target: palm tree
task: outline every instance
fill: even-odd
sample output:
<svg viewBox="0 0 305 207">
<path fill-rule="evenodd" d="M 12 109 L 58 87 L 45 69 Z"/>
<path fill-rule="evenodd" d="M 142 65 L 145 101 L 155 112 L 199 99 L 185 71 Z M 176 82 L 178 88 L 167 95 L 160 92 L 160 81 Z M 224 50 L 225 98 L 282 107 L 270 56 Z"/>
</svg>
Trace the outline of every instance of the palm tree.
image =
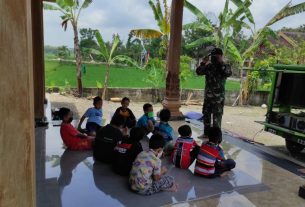
<svg viewBox="0 0 305 207">
<path fill-rule="evenodd" d="M 238 63 L 239 67 L 242 68 L 246 60 L 249 59 L 249 67 L 251 67 L 254 60 L 253 57 L 260 45 L 267 41 L 269 36 L 275 37 L 278 35 L 269 27 L 282 19 L 305 11 L 305 3 L 301 3 L 294 6 L 291 5 L 291 1 L 286 5 L 272 18 L 267 22 L 265 26 L 257 31 L 255 31 L 255 24 L 249 7 L 250 7 L 253 0 L 226 0 L 225 6 L 223 11 L 219 16 L 219 25 L 213 25 L 205 15 L 197 8 L 185 0 L 185 7 L 189 9 L 199 19 L 196 22 L 184 25 L 184 28 L 198 28 L 213 33 L 213 35 L 199 39 L 188 45 L 191 48 L 206 43 L 211 43 L 224 49 L 224 53 L 229 56 Z M 244 28 L 252 30 L 253 37 L 249 47 L 242 53 L 238 49 L 234 44 L 232 40 L 232 37 Z M 249 98 L 248 81 L 250 80 L 243 81 L 243 73 L 242 69 L 240 73 L 241 81 L 240 93 L 238 97 L 240 105 L 243 105 Z M 237 8 L 234 13 L 228 9 L 229 1 L 235 4 Z M 253 28 L 244 22 L 246 18 L 251 24 L 252 22 Z"/>
<path fill-rule="evenodd" d="M 106 63 L 106 72 L 104 81 L 102 98 L 105 99 L 106 95 L 106 92 L 109 84 L 110 70 L 111 65 L 115 64 L 117 62 L 126 62 L 135 66 L 139 68 L 137 64 L 134 60 L 127 56 L 123 55 L 118 55 L 114 56 L 114 54 L 120 42 L 120 39 L 118 35 L 114 35 L 113 41 L 110 50 L 108 50 L 107 46 L 102 36 L 99 31 L 96 31 L 95 35 L 98 45 L 98 50 L 94 49 L 90 49 L 91 53 L 102 56 L 102 57 Z"/>
<path fill-rule="evenodd" d="M 163 9 L 162 11 L 160 0 L 149 0 L 149 4 L 153 11 L 155 20 L 156 20 L 159 28 L 159 30 L 149 29 L 137 29 L 131 30 L 131 33 L 135 36 L 139 38 L 145 39 L 162 38 L 161 47 L 159 52 L 161 56 L 163 56 L 167 54 L 168 47 L 169 43 L 170 25 L 170 10 L 167 3 L 167 0 L 163 0 Z"/>
<path fill-rule="evenodd" d="M 82 60 L 78 34 L 78 23 L 80 15 L 82 10 L 86 8 L 91 4 L 93 0 L 83 0 L 81 4 L 79 0 L 56 0 L 56 4 L 54 5 L 55 4 L 44 3 L 44 9 L 49 10 L 53 10 L 58 11 L 63 15 L 61 16 L 62 22 L 62 26 L 66 32 L 66 30 L 69 22 L 71 23 L 73 29 L 74 35 L 74 50 L 76 63 L 77 81 L 77 86 L 79 95 L 81 96 L 83 91 L 82 84 L 82 79 L 81 68 Z"/>
<path fill-rule="evenodd" d="M 191 43 L 186 46 L 188 48 L 194 48 L 199 46 L 203 44 L 212 44 L 223 49 L 225 55 L 229 56 L 234 60 L 240 63 L 242 62 L 242 58 L 239 51 L 235 45 L 233 39 L 243 28 L 250 29 L 252 28 L 244 21 L 247 20 L 254 25 L 254 20 L 251 12 L 249 8 L 252 3 L 252 0 L 226 0 L 225 5 L 223 10 L 220 14 L 218 18 L 218 24 L 216 25 L 212 24 L 205 14 L 202 12 L 192 4 L 186 0 L 184 6 L 193 13 L 197 17 L 197 21 L 184 25 L 184 29 L 198 29 L 202 30 L 206 32 L 210 32 L 213 34 L 211 36 L 199 38 L 199 39 Z M 231 2 L 237 7 L 235 11 L 229 10 L 229 3 Z"/>
<path fill-rule="evenodd" d="M 305 11 L 305 2 L 292 6 L 291 1 L 288 3 L 265 24 L 265 26 L 260 29 L 254 34 L 253 39 L 250 46 L 249 47 L 243 54 L 243 56 L 247 57 L 251 55 L 251 53 L 255 52 L 260 45 L 265 41 L 268 36 L 272 35 L 272 36 L 276 35 L 275 32 L 269 27 L 271 26 L 277 22 L 287 17 L 295 15 L 301 13 Z"/>
</svg>

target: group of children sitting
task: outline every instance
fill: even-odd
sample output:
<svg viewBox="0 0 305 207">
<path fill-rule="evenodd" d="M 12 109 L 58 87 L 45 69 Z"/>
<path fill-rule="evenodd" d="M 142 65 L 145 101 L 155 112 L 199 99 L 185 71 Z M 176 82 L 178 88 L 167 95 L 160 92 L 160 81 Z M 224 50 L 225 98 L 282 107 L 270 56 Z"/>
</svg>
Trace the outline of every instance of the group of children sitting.
<svg viewBox="0 0 305 207">
<path fill-rule="evenodd" d="M 88 109 L 81 118 L 78 126 L 79 130 L 72 126 L 73 114 L 68 108 L 61 108 L 59 112 L 62 122 L 60 130 L 61 136 L 65 145 L 72 150 L 88 150 L 93 149 L 93 157 L 97 161 L 111 164 L 115 172 L 120 175 L 129 176 L 130 189 L 138 194 L 149 195 L 162 191 L 176 191 L 177 187 L 173 177 L 166 175 L 167 169 L 161 165 L 161 157 L 169 155 L 173 164 L 178 168 L 187 169 L 196 159 L 195 170 L 196 175 L 212 178 L 219 176 L 226 171 L 232 170 L 235 166 L 234 160 L 226 159 L 220 144 L 222 140 L 222 131 L 218 128 L 211 128 L 209 131 L 209 141 L 205 142 L 200 146 L 193 140 L 190 126 L 186 125 L 180 126 L 178 130 L 179 136 L 174 144 L 174 131 L 169 122 L 172 113 L 167 109 L 162 109 L 159 114 L 160 122 L 157 122 L 154 117 L 153 106 L 147 103 L 143 105 L 144 115 L 137 121 L 129 106 L 130 100 L 126 97 L 122 99 L 121 105 L 114 114 L 109 124 L 102 126 L 102 108 L 103 102 L 100 97 L 95 97 L 93 103 L 94 107 Z M 150 133 L 154 134 L 149 139 L 149 149 L 144 152 L 140 141 Z M 88 118 L 86 126 L 86 134 L 81 133 L 81 126 L 86 117 Z"/>
</svg>

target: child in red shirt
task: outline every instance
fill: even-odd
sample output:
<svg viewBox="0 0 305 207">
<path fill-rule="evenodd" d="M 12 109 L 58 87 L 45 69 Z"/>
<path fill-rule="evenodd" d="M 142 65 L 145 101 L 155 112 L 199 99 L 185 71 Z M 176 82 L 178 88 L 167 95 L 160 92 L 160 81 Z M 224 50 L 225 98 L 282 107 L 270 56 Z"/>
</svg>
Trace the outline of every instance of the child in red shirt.
<svg viewBox="0 0 305 207">
<path fill-rule="evenodd" d="M 63 141 L 67 148 L 71 150 L 91 150 L 94 137 L 88 136 L 79 132 L 76 128 L 73 127 L 71 123 L 73 120 L 73 114 L 70 109 L 66 108 L 61 108 L 59 112 L 59 115 L 62 121 L 62 123 L 60 129 L 60 133 Z"/>
<path fill-rule="evenodd" d="M 179 127 L 178 131 L 180 135 L 180 136 L 176 141 L 173 153 L 172 154 L 171 159 L 173 163 L 176 167 L 184 169 L 188 169 L 189 167 L 193 162 L 196 158 L 199 150 L 200 148 L 192 137 L 192 132 L 190 126 L 186 125 L 182 125 L 184 126 Z"/>
</svg>

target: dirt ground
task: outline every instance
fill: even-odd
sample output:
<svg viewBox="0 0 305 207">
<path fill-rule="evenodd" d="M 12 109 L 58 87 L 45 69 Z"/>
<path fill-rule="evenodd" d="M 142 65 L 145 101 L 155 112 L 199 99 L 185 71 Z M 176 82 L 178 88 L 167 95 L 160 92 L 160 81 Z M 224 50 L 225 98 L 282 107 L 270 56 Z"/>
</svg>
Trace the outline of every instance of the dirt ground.
<svg viewBox="0 0 305 207">
<path fill-rule="evenodd" d="M 254 121 L 264 121 L 266 112 L 266 109 L 259 107 L 230 107 L 226 106 L 224 112 L 222 127 L 225 129 L 262 144 L 267 146 L 271 146 L 275 148 L 282 148 L 285 144 L 284 139 L 275 135 L 262 131 L 263 126 Z M 92 107 L 92 101 L 85 98 L 76 98 L 72 96 L 65 96 L 55 93 L 46 95 L 48 96 L 53 108 L 57 108 L 66 106 L 72 109 L 74 113 L 75 118 L 79 118 L 89 107 Z M 106 101 L 103 106 L 104 117 L 108 119 L 115 110 L 121 103 L 117 103 Z M 131 102 L 130 107 L 138 118 L 143 114 L 142 107 L 144 103 L 138 102 Z M 181 111 L 185 113 L 190 111 L 201 112 L 201 106 L 181 106 Z M 154 111 L 159 111 L 162 107 L 160 103 L 158 104 L 154 104 Z"/>
</svg>

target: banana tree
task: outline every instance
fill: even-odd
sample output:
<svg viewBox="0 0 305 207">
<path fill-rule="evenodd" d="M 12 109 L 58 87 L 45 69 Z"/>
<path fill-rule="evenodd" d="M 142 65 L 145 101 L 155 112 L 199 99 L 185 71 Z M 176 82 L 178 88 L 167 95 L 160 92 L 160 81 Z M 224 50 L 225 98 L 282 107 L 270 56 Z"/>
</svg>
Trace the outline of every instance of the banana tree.
<svg viewBox="0 0 305 207">
<path fill-rule="evenodd" d="M 206 32 L 210 32 L 213 34 L 211 36 L 199 38 L 199 39 L 191 43 L 186 46 L 188 48 L 194 48 L 199 46 L 203 44 L 210 44 L 214 45 L 223 49 L 225 55 L 229 56 L 230 58 L 239 63 L 243 61 L 240 53 L 233 40 L 236 35 L 244 28 L 251 30 L 251 28 L 246 22 L 246 20 L 254 25 L 254 20 L 251 12 L 249 8 L 252 4 L 252 0 L 226 0 L 223 11 L 219 14 L 218 21 L 217 25 L 212 24 L 205 14 L 192 4 L 189 1 L 185 0 L 185 7 L 190 11 L 197 17 L 197 21 L 184 25 L 184 29 L 198 29 L 202 30 Z M 236 8 L 233 12 L 229 7 L 230 2 L 236 6 Z"/>
<path fill-rule="evenodd" d="M 159 53 L 162 56 L 166 55 L 167 53 L 169 43 L 170 25 L 170 10 L 168 6 L 167 0 L 163 0 L 163 8 L 162 10 L 160 0 L 149 0 L 149 4 L 154 14 L 154 17 L 158 25 L 159 29 L 160 30 L 150 29 L 137 29 L 131 30 L 131 33 L 138 38 L 145 39 L 162 38 L 161 47 Z"/>
<path fill-rule="evenodd" d="M 102 98 L 105 99 L 107 90 L 109 84 L 110 72 L 110 66 L 118 62 L 121 62 L 130 64 L 138 68 L 141 68 L 137 65 L 136 61 L 129 57 L 124 55 L 118 55 L 114 56 L 114 54 L 120 42 L 119 36 L 118 35 L 114 35 L 113 41 L 111 45 L 111 49 L 109 50 L 100 32 L 96 30 L 95 36 L 98 44 L 98 48 L 97 50 L 92 48 L 90 50 L 92 54 L 98 55 L 102 56 L 102 57 L 106 64 L 106 73 L 104 79 L 103 91 Z"/>
<path fill-rule="evenodd" d="M 269 27 L 271 26 L 277 22 L 287 17 L 295 15 L 301 13 L 305 11 L 305 2 L 292 6 L 291 1 L 288 3 L 265 24 L 265 26 L 260 29 L 254 34 L 253 39 L 250 46 L 243 54 L 244 57 L 248 57 L 253 54 L 261 44 L 265 41 L 267 37 L 271 35 L 272 36 L 276 35 L 275 32 Z"/>
<path fill-rule="evenodd" d="M 253 63 L 254 59 L 253 58 L 261 45 L 262 45 L 267 41 L 269 37 L 273 37 L 276 38 L 277 36 L 276 32 L 271 29 L 270 26 L 271 26 L 275 23 L 287 17 L 295 15 L 301 13 L 305 11 L 305 2 L 292 6 L 291 1 L 287 4 L 277 13 L 265 24 L 265 26 L 260 29 L 256 32 L 254 33 L 250 46 L 243 52 L 242 57 L 243 61 L 241 66 L 243 66 L 245 61 L 245 60 L 249 60 L 248 66 L 251 67 Z M 245 81 L 243 78 L 243 70 L 241 70 L 241 84 L 239 97 L 239 104 L 242 105 L 246 104 L 249 99 L 250 94 L 248 92 L 252 90 L 247 87 L 249 86 L 248 81 L 249 83 L 248 77 Z M 251 71 L 246 72 L 249 74 L 250 72 Z"/>
<path fill-rule="evenodd" d="M 62 26 L 66 32 L 66 30 L 69 22 L 71 23 L 73 29 L 74 35 L 74 49 L 76 65 L 77 81 L 77 86 L 79 95 L 81 96 L 83 91 L 82 84 L 82 79 L 81 68 L 82 60 L 78 34 L 78 23 L 80 15 L 82 10 L 86 8 L 91 4 L 93 0 L 85 0 L 81 1 L 77 0 L 56 0 L 55 4 L 49 3 L 44 2 L 44 9 L 47 10 L 59 11 L 62 15 L 61 16 L 62 22 Z"/>
</svg>

